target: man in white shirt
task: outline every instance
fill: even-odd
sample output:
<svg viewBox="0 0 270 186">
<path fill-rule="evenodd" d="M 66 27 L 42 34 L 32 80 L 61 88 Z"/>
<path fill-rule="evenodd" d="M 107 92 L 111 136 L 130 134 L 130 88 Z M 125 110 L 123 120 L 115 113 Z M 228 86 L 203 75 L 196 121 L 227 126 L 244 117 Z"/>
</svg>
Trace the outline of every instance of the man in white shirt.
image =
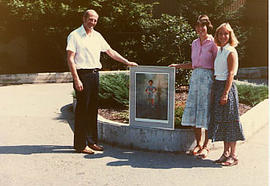
<svg viewBox="0 0 270 186">
<path fill-rule="evenodd" d="M 96 26 L 99 16 L 95 10 L 87 10 L 83 16 L 83 22 L 82 26 L 71 32 L 68 37 L 66 51 L 67 49 L 67 59 L 69 68 L 73 78 L 73 85 L 76 93 L 77 103 L 75 114 L 74 146 L 75 150 L 80 153 L 92 154 L 94 153 L 91 149 L 99 151 L 103 151 L 103 147 L 97 144 L 98 137 L 97 136 L 97 116 L 98 102 L 97 104 L 98 97 L 99 75 L 98 71 L 102 66 L 100 62 L 100 52 L 105 52 L 112 58 L 129 66 L 138 66 L 136 62 L 131 62 L 124 58 L 119 53 L 112 49 L 99 32 L 95 31 L 94 28 Z"/>
</svg>

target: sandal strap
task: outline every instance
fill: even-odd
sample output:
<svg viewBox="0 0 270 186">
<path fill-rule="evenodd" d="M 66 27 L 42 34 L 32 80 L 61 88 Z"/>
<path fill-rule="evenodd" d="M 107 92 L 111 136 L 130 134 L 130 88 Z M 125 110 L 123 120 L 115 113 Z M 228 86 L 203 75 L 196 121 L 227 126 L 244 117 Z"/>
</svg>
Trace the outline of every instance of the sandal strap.
<svg viewBox="0 0 270 186">
<path fill-rule="evenodd" d="M 211 150 L 207 147 L 203 147 L 202 150 L 206 150 L 208 152 Z"/>
<path fill-rule="evenodd" d="M 197 152 L 201 150 L 203 148 L 199 145 L 196 145 L 192 151 L 194 152 L 195 149 L 198 149 Z"/>
<path fill-rule="evenodd" d="M 238 161 L 238 157 L 236 156 L 230 156 L 234 161 Z"/>
<path fill-rule="evenodd" d="M 228 157 L 226 161 L 221 164 L 225 166 L 231 166 L 239 164 L 238 163 L 238 159 L 235 158 L 235 157 L 229 156 L 231 157 Z"/>
<path fill-rule="evenodd" d="M 219 159 L 214 162 L 219 163 L 221 163 L 226 161 L 229 157 L 227 156 L 223 153 Z"/>
</svg>

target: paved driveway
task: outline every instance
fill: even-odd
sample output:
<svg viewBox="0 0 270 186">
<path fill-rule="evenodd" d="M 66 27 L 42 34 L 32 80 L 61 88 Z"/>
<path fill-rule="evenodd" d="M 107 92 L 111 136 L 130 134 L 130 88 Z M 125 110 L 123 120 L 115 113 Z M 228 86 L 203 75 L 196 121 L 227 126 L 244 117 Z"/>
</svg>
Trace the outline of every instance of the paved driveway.
<svg viewBox="0 0 270 186">
<path fill-rule="evenodd" d="M 183 154 L 150 152 L 140 151 L 116 147 L 104 144 L 106 150 L 102 153 L 97 153 L 93 155 L 87 155 L 75 153 L 72 148 L 73 138 L 73 116 L 71 111 L 72 95 L 72 84 L 68 83 L 61 84 L 39 84 L 8 86 L 0 87 L 0 184 L 1 186 L 16 185 L 25 185 L 29 186 L 44 185 L 111 185 L 115 186 L 124 185 L 180 185 L 221 186 L 225 185 L 232 186 L 236 185 L 251 186 L 264 186 L 268 185 L 269 164 L 268 137 L 269 130 L 267 124 L 265 127 L 243 144 L 239 145 L 238 152 L 240 160 L 240 165 L 233 167 L 221 167 L 212 163 L 221 154 L 221 150 L 215 150 L 211 152 L 208 159 L 203 161 Z"/>
</svg>

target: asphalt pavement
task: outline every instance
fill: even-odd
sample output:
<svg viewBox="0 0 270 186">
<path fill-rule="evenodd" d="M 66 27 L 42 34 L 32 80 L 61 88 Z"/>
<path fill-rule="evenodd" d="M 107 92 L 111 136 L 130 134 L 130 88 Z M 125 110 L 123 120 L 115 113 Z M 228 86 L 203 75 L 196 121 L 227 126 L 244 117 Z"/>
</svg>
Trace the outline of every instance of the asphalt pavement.
<svg viewBox="0 0 270 186">
<path fill-rule="evenodd" d="M 93 155 L 75 153 L 72 148 L 73 140 L 73 131 L 72 94 L 72 83 L 63 83 L 61 84 L 31 84 L 7 86 L 0 86 L 0 186 L 28 185 L 27 186 L 46 185 L 64 185 L 71 186 L 76 185 L 115 186 L 138 185 L 142 186 L 163 185 L 170 185 L 231 186 L 265 186 L 269 184 L 269 129 L 268 124 L 255 134 L 246 141 L 237 146 L 238 155 L 240 160 L 239 165 L 232 167 L 223 167 L 213 163 L 222 153 L 222 149 L 212 150 L 206 160 L 202 160 L 180 153 L 158 152 L 144 151 L 129 149 L 103 144 L 105 148 L 105 152 L 97 152 Z"/>
</svg>

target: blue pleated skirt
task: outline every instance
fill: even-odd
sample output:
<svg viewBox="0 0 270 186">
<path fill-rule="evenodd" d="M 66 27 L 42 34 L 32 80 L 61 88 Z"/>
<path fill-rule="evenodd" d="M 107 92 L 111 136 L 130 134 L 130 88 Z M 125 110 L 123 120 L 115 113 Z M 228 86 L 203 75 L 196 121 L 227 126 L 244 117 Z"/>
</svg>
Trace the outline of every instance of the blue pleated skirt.
<svg viewBox="0 0 270 186">
<path fill-rule="evenodd" d="M 182 118 L 182 123 L 180 123 L 184 126 L 192 126 L 198 128 L 203 128 L 208 129 L 208 126 L 210 122 L 212 98 L 211 94 L 212 90 L 213 80 L 213 70 L 200 68 L 197 68 L 192 71 L 192 74 L 190 80 L 188 97 L 186 103 L 186 104 Z"/>
</svg>

